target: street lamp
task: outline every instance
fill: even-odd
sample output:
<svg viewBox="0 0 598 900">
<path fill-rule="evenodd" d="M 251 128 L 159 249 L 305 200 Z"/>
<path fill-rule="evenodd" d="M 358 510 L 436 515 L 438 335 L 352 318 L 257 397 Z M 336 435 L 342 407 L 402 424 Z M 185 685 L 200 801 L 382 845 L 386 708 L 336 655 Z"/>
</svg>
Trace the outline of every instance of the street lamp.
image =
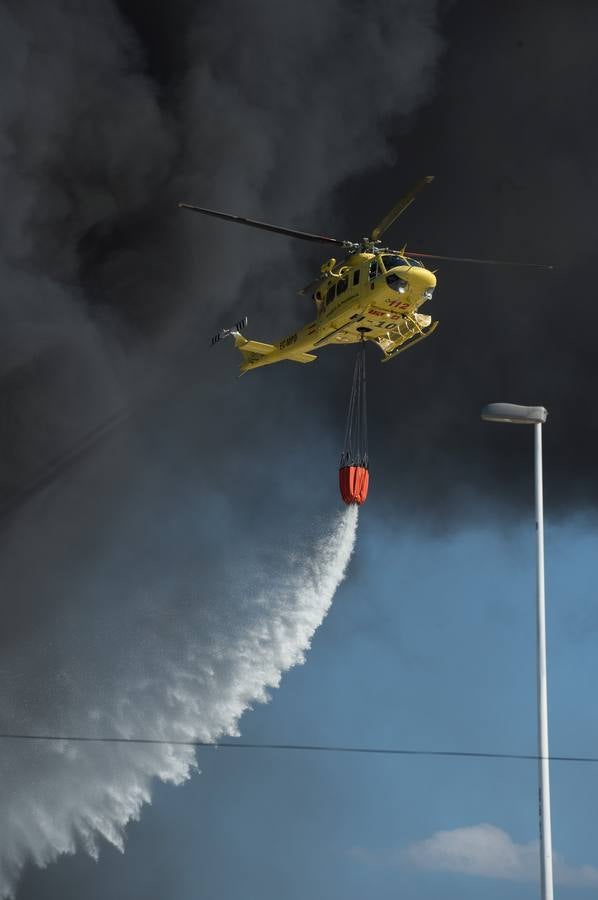
<svg viewBox="0 0 598 900">
<path fill-rule="evenodd" d="M 551 831 L 548 728 L 545 604 L 543 501 L 542 468 L 542 425 L 547 420 L 547 410 L 543 407 L 530 407 L 504 403 L 493 403 L 484 407 L 481 414 L 483 419 L 491 422 L 534 425 L 535 435 L 535 489 L 537 548 L 537 684 L 538 710 L 538 766 L 541 894 L 542 900 L 553 900 L 552 836 Z"/>
</svg>

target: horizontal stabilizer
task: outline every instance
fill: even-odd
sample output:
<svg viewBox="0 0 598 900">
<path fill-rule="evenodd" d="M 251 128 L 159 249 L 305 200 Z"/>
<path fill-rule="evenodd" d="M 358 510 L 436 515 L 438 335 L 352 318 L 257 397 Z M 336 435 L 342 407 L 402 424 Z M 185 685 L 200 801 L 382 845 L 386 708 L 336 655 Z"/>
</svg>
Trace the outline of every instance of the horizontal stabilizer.
<svg viewBox="0 0 598 900">
<path fill-rule="evenodd" d="M 253 353 L 259 355 L 267 355 L 274 351 L 274 345 L 252 340 L 246 340 L 242 338 L 237 343 L 238 348 L 244 353 Z"/>
<path fill-rule="evenodd" d="M 317 355 L 303 352 L 299 352 L 293 353 L 284 358 L 301 363 L 308 363 L 313 361 L 317 359 Z"/>
</svg>

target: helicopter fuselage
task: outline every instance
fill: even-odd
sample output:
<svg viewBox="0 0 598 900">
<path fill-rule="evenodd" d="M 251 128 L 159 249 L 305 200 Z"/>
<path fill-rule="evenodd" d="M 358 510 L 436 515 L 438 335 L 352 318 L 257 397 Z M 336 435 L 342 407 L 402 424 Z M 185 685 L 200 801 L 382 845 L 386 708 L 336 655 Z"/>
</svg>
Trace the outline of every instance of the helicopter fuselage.
<svg viewBox="0 0 598 900">
<path fill-rule="evenodd" d="M 425 268 L 420 261 L 406 257 L 399 251 L 383 251 L 375 253 L 356 252 L 338 264 L 332 259 L 322 267 L 322 276 L 313 294 L 317 310 L 316 318 L 301 329 L 283 337 L 277 344 L 264 344 L 246 339 L 241 333 L 235 333 L 235 343 L 243 357 L 241 372 L 287 360 L 304 363 L 317 359 L 314 352 L 330 344 L 351 344 L 366 339 L 380 346 L 385 362 L 432 332 L 437 325 L 430 316 L 419 313 L 419 309 L 432 295 L 436 282 L 434 273 Z"/>
</svg>

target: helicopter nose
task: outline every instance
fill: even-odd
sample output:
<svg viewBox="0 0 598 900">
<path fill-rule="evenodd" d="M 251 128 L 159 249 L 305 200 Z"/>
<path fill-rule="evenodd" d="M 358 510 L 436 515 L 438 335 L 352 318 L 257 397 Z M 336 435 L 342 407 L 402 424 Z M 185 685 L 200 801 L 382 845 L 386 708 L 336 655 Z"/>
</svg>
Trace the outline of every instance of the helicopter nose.
<svg viewBox="0 0 598 900">
<path fill-rule="evenodd" d="M 437 281 L 436 277 L 433 272 L 423 268 L 412 271 L 412 275 L 411 280 L 415 287 L 425 290 L 431 288 L 435 288 Z"/>
<path fill-rule="evenodd" d="M 428 300 L 432 299 L 433 292 L 437 282 L 435 275 L 431 271 L 424 269 L 418 269 L 413 274 L 411 280 L 412 288 L 418 298 L 415 303 L 418 307 Z"/>
</svg>

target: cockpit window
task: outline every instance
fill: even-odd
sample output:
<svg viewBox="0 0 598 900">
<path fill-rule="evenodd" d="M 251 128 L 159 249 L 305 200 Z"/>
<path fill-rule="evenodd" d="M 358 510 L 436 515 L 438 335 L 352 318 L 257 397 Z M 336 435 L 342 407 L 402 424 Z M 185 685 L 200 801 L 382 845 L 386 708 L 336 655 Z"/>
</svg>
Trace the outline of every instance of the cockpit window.
<svg viewBox="0 0 598 900">
<path fill-rule="evenodd" d="M 383 255 L 382 258 L 386 271 L 399 266 L 406 266 L 410 263 L 405 258 L 398 255 Z"/>
<path fill-rule="evenodd" d="M 383 255 L 382 258 L 386 271 L 399 266 L 423 267 L 423 264 L 418 260 L 411 258 L 403 257 L 399 255 Z"/>
</svg>

